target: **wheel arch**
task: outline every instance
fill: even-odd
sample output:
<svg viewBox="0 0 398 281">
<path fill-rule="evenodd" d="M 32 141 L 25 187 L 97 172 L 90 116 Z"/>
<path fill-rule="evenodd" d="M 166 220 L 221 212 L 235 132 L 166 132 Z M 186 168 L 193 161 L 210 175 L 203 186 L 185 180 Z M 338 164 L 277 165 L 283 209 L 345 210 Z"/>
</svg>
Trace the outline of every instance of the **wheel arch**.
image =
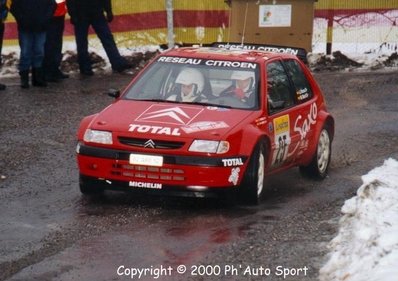
<svg viewBox="0 0 398 281">
<path fill-rule="evenodd" d="M 266 134 L 262 129 L 260 132 L 260 129 L 256 127 L 248 127 L 247 129 L 243 131 L 243 136 L 241 144 L 241 151 L 243 151 L 249 156 L 248 159 L 250 159 L 257 145 L 261 142 L 263 142 L 265 146 L 266 160 L 266 167 L 268 167 L 269 163 L 271 144 L 271 140 L 270 136 Z"/>
<path fill-rule="evenodd" d="M 92 114 L 94 115 L 90 115 L 83 118 L 79 125 L 77 133 L 77 138 L 78 140 L 82 140 L 85 132 L 86 130 L 89 126 L 92 121 L 98 114 Z"/>
<path fill-rule="evenodd" d="M 334 119 L 329 113 L 325 111 L 321 111 L 318 116 L 318 120 L 316 125 L 314 134 L 315 134 L 313 138 L 315 141 L 309 144 L 308 152 L 306 157 L 300 161 L 299 165 L 307 165 L 311 162 L 312 158 L 315 152 L 316 154 L 317 144 L 322 130 L 325 126 L 327 128 L 330 135 L 330 136 L 332 142 L 334 137 L 335 131 L 335 123 Z"/>
</svg>

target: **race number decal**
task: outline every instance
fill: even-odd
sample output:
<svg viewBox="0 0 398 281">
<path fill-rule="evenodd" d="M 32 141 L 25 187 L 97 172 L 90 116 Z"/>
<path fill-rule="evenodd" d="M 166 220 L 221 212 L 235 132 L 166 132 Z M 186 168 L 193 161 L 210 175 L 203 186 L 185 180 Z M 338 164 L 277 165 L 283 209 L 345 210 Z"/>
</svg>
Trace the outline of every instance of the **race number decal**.
<svg viewBox="0 0 398 281">
<path fill-rule="evenodd" d="M 290 131 L 290 126 L 289 115 L 283 115 L 273 120 L 274 130 L 274 135 L 275 149 L 273 154 L 272 167 L 276 167 L 280 165 L 287 159 L 288 153 L 288 149 L 291 142 Z"/>
</svg>

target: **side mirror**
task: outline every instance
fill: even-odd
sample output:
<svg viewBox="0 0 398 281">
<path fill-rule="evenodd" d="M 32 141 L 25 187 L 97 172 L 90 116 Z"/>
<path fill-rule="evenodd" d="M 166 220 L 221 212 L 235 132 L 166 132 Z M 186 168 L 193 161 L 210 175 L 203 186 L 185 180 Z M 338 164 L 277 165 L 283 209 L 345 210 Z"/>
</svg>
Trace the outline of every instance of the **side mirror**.
<svg viewBox="0 0 398 281">
<path fill-rule="evenodd" d="M 109 89 L 107 93 L 106 93 L 107 95 L 116 99 L 120 97 L 120 90 L 114 89 Z"/>
</svg>

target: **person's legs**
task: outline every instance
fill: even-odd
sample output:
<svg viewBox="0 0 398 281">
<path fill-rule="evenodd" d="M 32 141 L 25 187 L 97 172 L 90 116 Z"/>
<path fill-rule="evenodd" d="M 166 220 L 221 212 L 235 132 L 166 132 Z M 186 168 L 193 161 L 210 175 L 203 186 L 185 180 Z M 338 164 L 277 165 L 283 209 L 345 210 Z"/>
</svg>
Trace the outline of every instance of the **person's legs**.
<svg viewBox="0 0 398 281">
<path fill-rule="evenodd" d="M 68 76 L 60 71 L 60 67 L 62 59 L 63 34 L 64 28 L 64 20 L 65 16 L 60 16 L 58 17 L 53 17 L 50 25 L 47 31 L 46 36 L 45 51 L 45 55 L 43 63 L 43 67 L 45 74 L 46 80 L 51 82 L 55 82 L 61 79 L 68 78 Z"/>
<path fill-rule="evenodd" d="M 76 43 L 77 46 L 78 60 L 80 71 L 82 74 L 91 75 L 93 74 L 91 61 L 89 56 L 88 47 L 88 37 L 89 23 L 87 22 L 77 22 L 79 23 L 75 23 L 74 27 Z"/>
<path fill-rule="evenodd" d="M 32 64 L 33 50 L 33 33 L 21 31 L 18 32 L 19 36 L 20 54 L 19 67 L 18 65 L 19 71 L 23 71 L 27 70 L 29 71 Z"/>
<path fill-rule="evenodd" d="M 35 68 L 41 68 L 43 64 L 44 54 L 44 47 L 46 40 L 46 33 L 44 32 L 36 32 L 35 34 L 34 32 L 33 47 L 33 53 L 32 66 Z"/>
<path fill-rule="evenodd" d="M 54 69 L 56 72 L 57 77 L 60 79 L 64 79 L 69 77 L 68 75 L 61 72 L 60 68 L 62 60 L 63 54 L 62 55 L 63 41 L 63 35 L 65 23 L 65 16 L 54 17 L 55 31 L 54 42 Z"/>
<path fill-rule="evenodd" d="M 0 22 L 0 66 L 2 63 L 2 58 L 1 53 L 2 55 L 2 49 L 4 33 L 4 23 L 2 22 Z M 6 86 L 4 84 L 0 83 L 0 90 L 5 90 L 6 88 Z"/>
<path fill-rule="evenodd" d="M 38 32 L 34 33 L 33 49 L 32 74 L 32 84 L 35 86 L 44 87 L 48 85 L 45 81 L 44 74 L 42 67 L 44 55 L 44 48 L 46 40 L 46 32 Z"/>
<path fill-rule="evenodd" d="M 18 35 L 19 39 L 20 51 L 20 56 L 19 63 L 18 67 L 21 80 L 21 87 L 24 88 L 29 88 L 29 76 L 30 68 L 32 63 L 33 49 L 33 37 L 32 33 L 28 32 L 20 31 L 19 29 Z"/>
<path fill-rule="evenodd" d="M 55 75 L 56 55 L 56 51 L 57 53 L 56 46 L 56 28 L 57 30 L 56 25 L 55 18 L 52 18 L 47 30 L 46 35 L 46 40 L 45 44 L 44 49 L 43 69 L 44 72 L 46 77 L 46 80 L 51 81 L 55 81 Z"/>
<path fill-rule="evenodd" d="M 109 27 L 108 23 L 104 17 L 103 19 L 99 19 L 92 22 L 92 25 L 96 33 L 102 44 L 111 64 L 113 70 L 122 71 L 126 69 L 131 68 L 131 66 L 127 60 L 121 56 L 117 47 L 115 43 L 114 38 Z"/>
<path fill-rule="evenodd" d="M 2 55 L 1 57 L 2 51 L 3 41 L 4 35 L 4 31 L 5 27 L 4 22 L 0 22 L 0 66 L 2 63 Z"/>
</svg>

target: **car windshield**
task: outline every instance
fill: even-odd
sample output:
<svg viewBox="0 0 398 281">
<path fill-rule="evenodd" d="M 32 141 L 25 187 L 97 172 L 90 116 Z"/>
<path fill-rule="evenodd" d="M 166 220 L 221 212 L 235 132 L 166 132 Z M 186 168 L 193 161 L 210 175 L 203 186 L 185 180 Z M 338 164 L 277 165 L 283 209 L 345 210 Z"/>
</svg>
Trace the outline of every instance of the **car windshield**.
<svg viewBox="0 0 398 281">
<path fill-rule="evenodd" d="M 234 61 L 227 61 L 203 59 L 160 56 L 138 79 L 127 91 L 123 98 L 134 100 L 145 100 L 167 102 L 202 104 L 212 106 L 224 107 L 242 109 L 257 109 L 259 105 L 258 82 L 258 77 L 259 67 L 257 63 Z"/>
</svg>

